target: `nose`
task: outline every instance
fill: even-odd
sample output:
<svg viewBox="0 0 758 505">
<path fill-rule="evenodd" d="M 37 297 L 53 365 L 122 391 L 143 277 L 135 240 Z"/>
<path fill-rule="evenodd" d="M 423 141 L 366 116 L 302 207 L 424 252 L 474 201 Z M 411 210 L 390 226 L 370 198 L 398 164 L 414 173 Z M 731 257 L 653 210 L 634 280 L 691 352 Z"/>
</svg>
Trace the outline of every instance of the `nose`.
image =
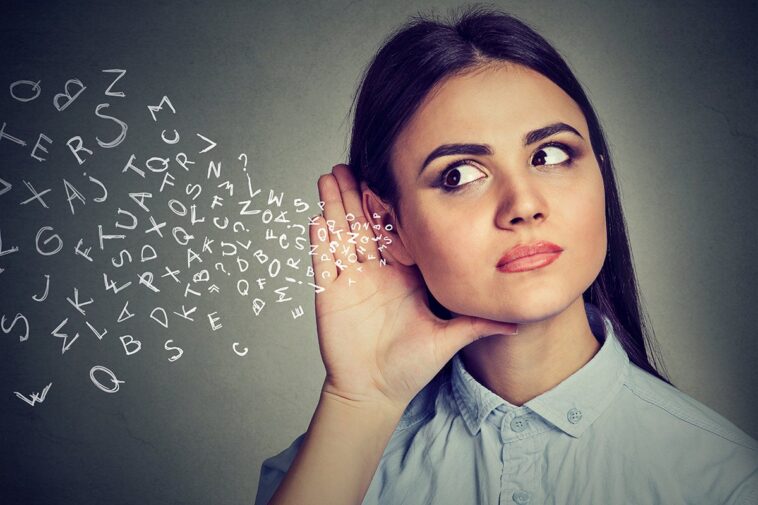
<svg viewBox="0 0 758 505">
<path fill-rule="evenodd" d="M 539 224 L 548 218 L 549 212 L 546 198 L 534 181 L 529 181 L 529 176 L 523 177 L 513 177 L 505 183 L 505 187 L 501 194 L 495 222 L 499 228 L 510 229 L 516 226 L 527 226 Z"/>
</svg>

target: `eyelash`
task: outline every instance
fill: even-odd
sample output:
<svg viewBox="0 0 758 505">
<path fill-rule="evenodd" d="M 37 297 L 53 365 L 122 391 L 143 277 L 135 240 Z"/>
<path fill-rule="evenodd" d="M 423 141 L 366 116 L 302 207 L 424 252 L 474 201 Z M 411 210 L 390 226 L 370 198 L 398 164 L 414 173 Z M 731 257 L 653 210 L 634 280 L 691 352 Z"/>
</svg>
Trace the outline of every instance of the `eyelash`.
<svg viewBox="0 0 758 505">
<path fill-rule="evenodd" d="M 466 165 L 476 160 L 463 159 L 452 162 L 443 169 L 435 185 L 439 187 L 447 193 L 454 193 L 462 190 L 470 184 L 468 183 L 454 187 L 445 186 L 444 181 L 447 174 L 450 170 L 459 166 Z M 556 147 L 565 151 L 568 156 L 567 160 L 550 166 L 564 166 L 569 167 L 573 165 L 576 152 L 573 148 L 561 142 L 553 141 L 540 145 L 536 152 L 546 147 Z"/>
</svg>

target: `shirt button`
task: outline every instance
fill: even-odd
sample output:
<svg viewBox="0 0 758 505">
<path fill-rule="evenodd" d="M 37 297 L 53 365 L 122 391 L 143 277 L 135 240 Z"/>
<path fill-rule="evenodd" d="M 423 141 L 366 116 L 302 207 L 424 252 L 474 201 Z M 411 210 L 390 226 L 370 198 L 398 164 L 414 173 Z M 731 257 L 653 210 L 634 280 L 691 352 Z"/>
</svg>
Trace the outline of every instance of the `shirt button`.
<svg viewBox="0 0 758 505">
<path fill-rule="evenodd" d="M 512 498 L 514 502 L 520 505 L 524 505 L 529 502 L 530 496 L 528 492 L 522 490 L 518 490 L 513 493 Z"/>
<path fill-rule="evenodd" d="M 513 418 L 510 424 L 510 428 L 515 432 L 520 432 L 526 429 L 528 424 L 527 419 L 523 416 L 520 416 Z"/>
<path fill-rule="evenodd" d="M 568 421 L 575 425 L 577 423 L 581 420 L 582 416 L 582 411 L 576 408 L 573 408 L 568 411 L 567 416 Z"/>
</svg>

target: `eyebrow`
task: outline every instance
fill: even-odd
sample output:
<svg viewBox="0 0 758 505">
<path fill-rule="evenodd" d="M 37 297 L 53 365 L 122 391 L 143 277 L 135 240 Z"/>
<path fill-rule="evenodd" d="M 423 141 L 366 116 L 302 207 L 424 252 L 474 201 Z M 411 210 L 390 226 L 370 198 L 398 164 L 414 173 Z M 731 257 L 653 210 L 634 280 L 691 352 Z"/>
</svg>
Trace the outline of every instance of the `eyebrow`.
<svg viewBox="0 0 758 505">
<path fill-rule="evenodd" d="M 494 151 L 488 144 L 463 144 L 457 143 L 440 145 L 429 154 L 422 165 L 417 177 L 421 175 L 425 168 L 435 159 L 439 157 L 462 154 L 473 155 L 492 155 Z M 524 137 L 524 146 L 528 146 L 554 134 L 565 131 L 573 133 L 583 139 L 582 135 L 574 127 L 562 122 L 557 122 L 528 132 Z"/>
</svg>

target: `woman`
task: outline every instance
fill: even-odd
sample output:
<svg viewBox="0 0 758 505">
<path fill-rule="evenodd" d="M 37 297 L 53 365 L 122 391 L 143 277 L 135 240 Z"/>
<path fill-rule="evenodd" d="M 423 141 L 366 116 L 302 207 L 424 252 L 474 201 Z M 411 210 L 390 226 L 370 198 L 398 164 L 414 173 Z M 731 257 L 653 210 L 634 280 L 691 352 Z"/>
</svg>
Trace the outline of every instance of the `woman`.
<svg viewBox="0 0 758 505">
<path fill-rule="evenodd" d="M 756 503 L 758 499 L 758 443 L 720 415 L 675 388 L 648 358 L 654 347 L 646 341 L 623 216 L 603 132 L 588 99 L 564 61 L 546 41 L 519 20 L 495 11 L 472 9 L 451 25 L 417 18 L 395 33 L 376 55 L 363 80 L 356 107 L 349 163 L 318 179 L 319 194 L 326 207 L 310 228 L 315 278 L 326 289 L 315 296 L 319 348 L 327 371 L 319 403 L 308 429 L 288 449 L 264 462 L 256 504 L 397 504 L 552 503 Z"/>
</svg>

